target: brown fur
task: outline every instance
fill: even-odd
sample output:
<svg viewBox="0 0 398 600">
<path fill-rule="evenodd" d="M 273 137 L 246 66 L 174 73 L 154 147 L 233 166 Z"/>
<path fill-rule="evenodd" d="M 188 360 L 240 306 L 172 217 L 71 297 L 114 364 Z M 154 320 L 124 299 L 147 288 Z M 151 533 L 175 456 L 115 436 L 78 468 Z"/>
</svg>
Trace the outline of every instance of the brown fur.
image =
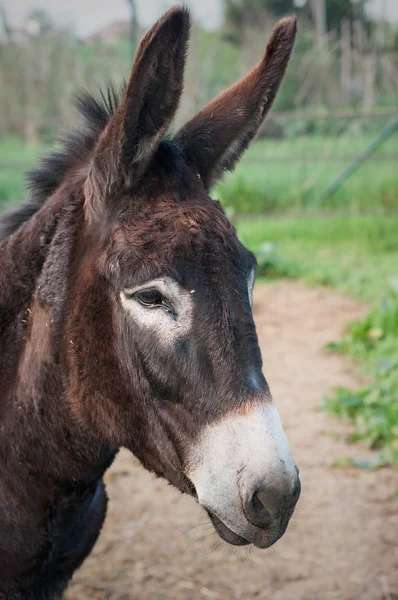
<svg viewBox="0 0 398 600">
<path fill-rule="evenodd" d="M 196 494 L 185 473 L 186 451 L 202 427 L 231 410 L 243 410 L 267 392 L 267 385 L 261 373 L 261 358 L 247 293 L 247 280 L 255 258 L 240 244 L 220 205 L 210 199 L 207 189 L 225 169 L 231 167 L 252 138 L 272 102 L 284 74 L 294 38 L 295 20 L 283 20 L 275 29 L 262 62 L 249 76 L 205 108 L 172 141 L 162 139 L 176 111 L 183 86 L 183 73 L 189 30 L 189 14 L 184 8 L 170 10 L 144 38 L 121 101 L 112 91 L 103 103 L 86 96 L 78 102 L 88 123 L 68 139 L 64 150 L 47 159 L 32 175 L 33 191 L 29 204 L 4 216 L 0 224 L 0 412 L 0 600 L 52 600 L 60 598 L 72 574 L 90 552 L 98 536 L 105 515 L 106 498 L 101 478 L 120 446 L 127 446 L 145 466 L 186 493 Z M 129 319 L 120 303 L 120 290 L 165 274 L 175 279 L 187 290 L 195 290 L 195 317 L 192 333 L 167 353 L 156 340 Z M 253 371 L 260 385 L 251 384 Z"/>
<path fill-rule="evenodd" d="M 257 133 L 260 126 L 271 108 L 286 70 L 296 33 L 296 19 L 286 17 L 277 24 L 267 45 L 265 55 L 258 65 L 246 76 L 217 97 L 211 102 L 183 127 L 177 138 L 186 151 L 187 161 L 197 169 L 206 187 L 211 187 L 222 175 L 225 170 L 232 170 L 239 159 Z"/>
</svg>

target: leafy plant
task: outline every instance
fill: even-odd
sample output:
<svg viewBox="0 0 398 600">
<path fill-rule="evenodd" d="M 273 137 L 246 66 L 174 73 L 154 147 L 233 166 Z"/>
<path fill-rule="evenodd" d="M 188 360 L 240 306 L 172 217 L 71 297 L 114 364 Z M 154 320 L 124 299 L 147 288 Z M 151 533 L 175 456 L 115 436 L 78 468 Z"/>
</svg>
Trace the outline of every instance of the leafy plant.
<svg viewBox="0 0 398 600">
<path fill-rule="evenodd" d="M 261 276 L 265 276 L 269 278 L 281 277 L 296 278 L 300 276 L 300 273 L 297 264 L 287 262 L 281 258 L 277 251 L 276 245 L 271 242 L 264 242 L 257 250 L 256 255 L 258 264 L 257 273 Z"/>
<path fill-rule="evenodd" d="M 379 306 L 375 308 L 363 319 L 352 324 L 348 334 L 341 342 L 327 346 L 332 350 L 342 351 L 364 360 L 368 371 L 373 377 L 372 384 L 359 390 L 351 390 L 340 387 L 336 389 L 334 396 L 323 399 L 322 405 L 324 409 L 345 418 L 352 420 L 354 427 L 353 440 L 361 440 L 370 448 L 379 450 L 374 461 L 370 463 L 365 462 L 362 466 L 373 468 L 388 464 L 398 467 L 398 291 L 394 280 L 389 293 L 382 300 Z"/>
</svg>

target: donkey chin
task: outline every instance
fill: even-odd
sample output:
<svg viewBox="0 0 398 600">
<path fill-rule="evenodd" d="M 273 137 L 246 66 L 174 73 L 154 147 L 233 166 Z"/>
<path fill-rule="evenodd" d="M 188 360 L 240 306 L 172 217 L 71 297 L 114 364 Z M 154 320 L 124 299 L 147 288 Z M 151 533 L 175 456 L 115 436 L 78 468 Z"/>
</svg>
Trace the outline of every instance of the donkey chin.
<svg viewBox="0 0 398 600">
<path fill-rule="evenodd" d="M 266 548 L 272 545 L 284 534 L 300 495 L 299 471 L 295 463 L 277 411 L 273 402 L 269 400 L 267 404 L 250 408 L 224 417 L 217 422 L 207 426 L 200 436 L 190 455 L 190 465 L 188 476 L 195 487 L 198 501 L 206 509 L 219 536 L 228 543 L 239 546 L 252 544 L 260 548 Z"/>
</svg>

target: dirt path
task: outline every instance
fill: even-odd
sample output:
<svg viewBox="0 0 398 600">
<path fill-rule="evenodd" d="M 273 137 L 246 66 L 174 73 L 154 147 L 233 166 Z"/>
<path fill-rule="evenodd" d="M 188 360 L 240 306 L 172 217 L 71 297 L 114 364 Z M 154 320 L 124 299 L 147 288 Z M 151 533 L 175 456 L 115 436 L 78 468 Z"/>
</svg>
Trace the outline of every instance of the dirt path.
<svg viewBox="0 0 398 600">
<path fill-rule="evenodd" d="M 175 600 L 233 599 L 284 600 L 398 600 L 398 505 L 394 498 L 398 485 L 397 473 L 387 469 L 371 473 L 349 469 L 333 469 L 330 465 L 341 455 L 362 456 L 366 453 L 360 445 L 348 445 L 342 438 L 348 427 L 339 421 L 318 411 L 319 399 L 337 385 L 356 385 L 355 368 L 346 358 L 331 356 L 321 350 L 324 344 L 339 337 L 346 323 L 364 313 L 365 308 L 354 301 L 324 289 L 309 289 L 297 283 L 282 282 L 271 286 L 258 286 L 255 296 L 255 313 L 264 359 L 264 370 L 279 408 L 286 432 L 301 470 L 303 493 L 296 513 L 284 537 L 273 547 L 267 551 L 235 549 L 220 542 L 201 510 L 192 499 L 181 495 L 163 481 L 156 480 L 137 465 L 129 454 L 122 452 L 108 476 L 108 489 L 111 501 L 105 528 L 93 554 L 76 576 L 67 595 L 67 600 L 109 599 L 114 600 L 153 600 L 169 598 Z"/>
</svg>

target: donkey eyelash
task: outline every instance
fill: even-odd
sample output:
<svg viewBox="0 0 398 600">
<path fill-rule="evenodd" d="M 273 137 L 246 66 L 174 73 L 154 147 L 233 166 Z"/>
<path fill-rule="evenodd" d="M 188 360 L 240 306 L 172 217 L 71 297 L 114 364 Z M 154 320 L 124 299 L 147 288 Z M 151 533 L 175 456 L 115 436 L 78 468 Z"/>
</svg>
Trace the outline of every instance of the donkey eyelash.
<svg viewBox="0 0 398 600">
<path fill-rule="evenodd" d="M 137 302 L 145 308 L 150 309 L 156 309 L 161 308 L 167 312 L 176 320 L 178 315 L 174 308 L 173 304 L 168 300 L 169 299 L 156 289 L 145 289 L 130 293 L 124 293 L 129 300 L 133 300 Z"/>
<path fill-rule="evenodd" d="M 167 300 L 158 290 L 154 289 L 149 289 L 147 290 L 141 290 L 134 293 L 133 297 L 142 305 L 146 307 L 156 307 L 169 304 Z"/>
</svg>

